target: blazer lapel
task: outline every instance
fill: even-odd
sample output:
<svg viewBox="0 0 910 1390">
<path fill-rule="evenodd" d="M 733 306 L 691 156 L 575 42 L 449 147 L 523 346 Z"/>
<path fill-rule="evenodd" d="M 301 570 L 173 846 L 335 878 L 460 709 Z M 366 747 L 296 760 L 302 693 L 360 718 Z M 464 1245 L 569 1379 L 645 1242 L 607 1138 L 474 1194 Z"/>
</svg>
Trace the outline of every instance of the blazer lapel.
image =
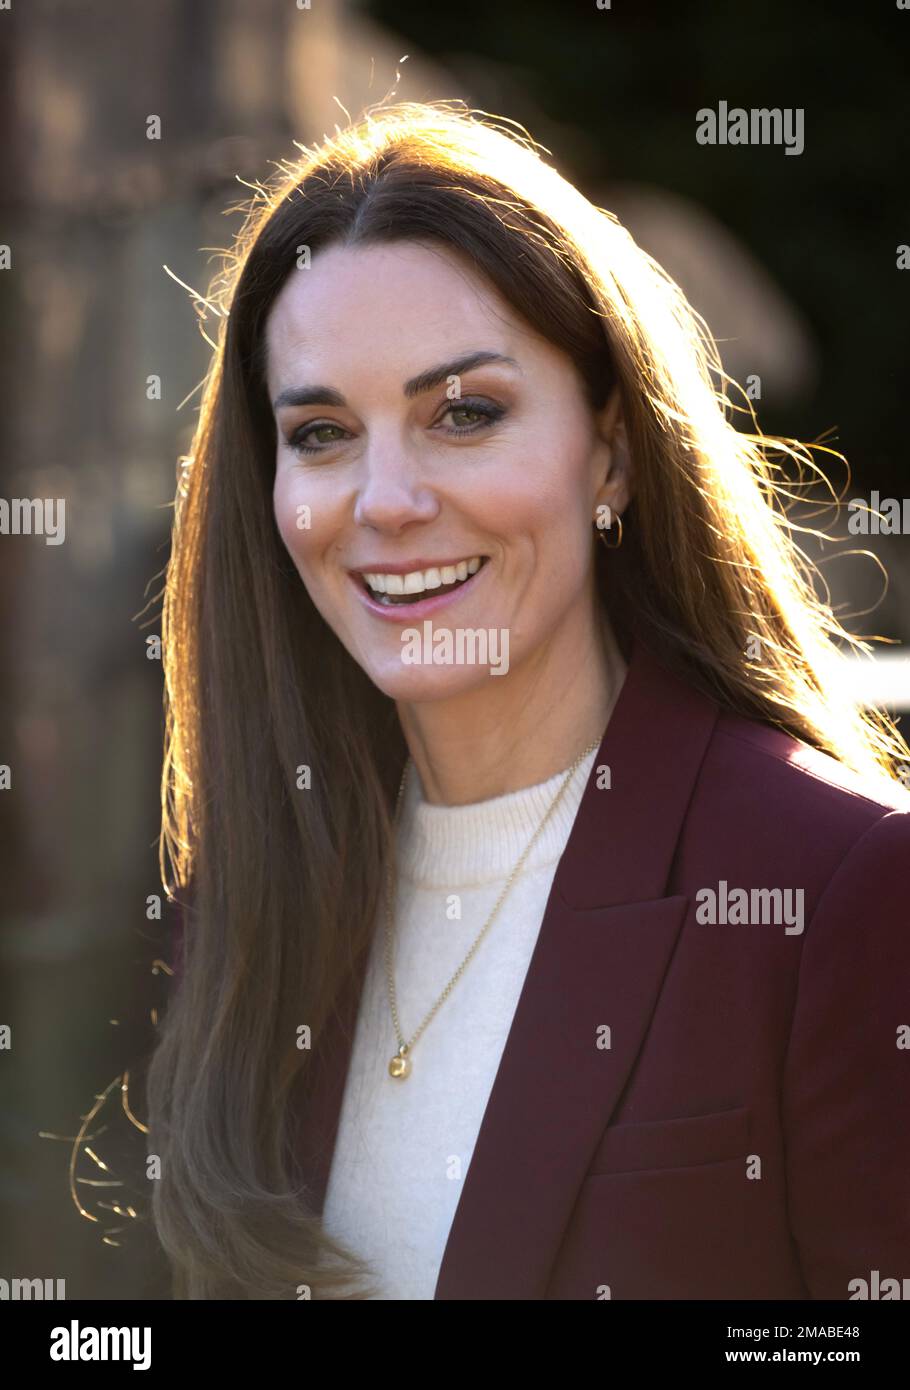
<svg viewBox="0 0 910 1390">
<path fill-rule="evenodd" d="M 553 882 L 538 936 L 481 1125 L 439 1271 L 434 1299 L 543 1299 L 550 1270 L 587 1166 L 627 1081 L 648 1028 L 689 900 L 663 896 L 683 818 L 718 714 L 718 705 L 673 676 L 637 643 Z M 313 1059 L 315 1079 L 298 1148 L 317 1210 L 324 1204 L 367 960 L 364 953 Z M 598 787 L 598 769 L 609 768 L 610 789 Z"/>
</svg>

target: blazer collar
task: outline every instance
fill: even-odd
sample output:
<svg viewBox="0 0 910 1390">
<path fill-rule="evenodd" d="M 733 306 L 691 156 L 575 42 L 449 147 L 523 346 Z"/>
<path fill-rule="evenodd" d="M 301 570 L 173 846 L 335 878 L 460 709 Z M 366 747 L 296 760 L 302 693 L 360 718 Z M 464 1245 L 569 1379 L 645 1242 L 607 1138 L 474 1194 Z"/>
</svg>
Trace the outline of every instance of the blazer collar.
<svg viewBox="0 0 910 1390">
<path fill-rule="evenodd" d="M 687 905 L 687 898 L 663 896 L 686 811 L 719 712 L 717 704 L 671 673 L 638 643 L 593 765 L 567 845 L 557 867 L 537 939 L 470 1162 L 439 1271 L 434 1299 L 543 1299 L 549 1272 L 591 1157 L 618 1102 L 648 1028 Z M 323 1209 L 366 965 L 364 955 L 314 1058 L 317 1080 L 307 1110 L 301 1154 L 314 1202 Z M 610 1049 L 596 1046 L 603 1025 L 610 1026 Z"/>
<path fill-rule="evenodd" d="M 652 900 L 662 895 L 684 817 L 719 711 L 717 704 L 674 675 L 638 642 L 632 651 L 627 674 L 604 735 L 553 885 L 567 905 L 577 909 Z M 610 792 L 598 789 L 597 770 L 606 766 L 610 772 Z"/>
</svg>

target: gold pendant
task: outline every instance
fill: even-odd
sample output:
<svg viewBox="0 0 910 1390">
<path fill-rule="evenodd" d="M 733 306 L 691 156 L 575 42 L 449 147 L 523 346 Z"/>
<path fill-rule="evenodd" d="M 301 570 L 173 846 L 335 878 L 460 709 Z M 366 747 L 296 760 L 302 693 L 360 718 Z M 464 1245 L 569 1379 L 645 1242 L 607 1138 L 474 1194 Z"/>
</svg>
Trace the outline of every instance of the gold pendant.
<svg viewBox="0 0 910 1390">
<path fill-rule="evenodd" d="M 398 1052 L 391 1060 L 388 1068 L 390 1076 L 399 1079 L 404 1079 L 411 1072 L 411 1064 L 407 1057 L 408 1045 L 404 1043 L 399 1046 Z"/>
</svg>

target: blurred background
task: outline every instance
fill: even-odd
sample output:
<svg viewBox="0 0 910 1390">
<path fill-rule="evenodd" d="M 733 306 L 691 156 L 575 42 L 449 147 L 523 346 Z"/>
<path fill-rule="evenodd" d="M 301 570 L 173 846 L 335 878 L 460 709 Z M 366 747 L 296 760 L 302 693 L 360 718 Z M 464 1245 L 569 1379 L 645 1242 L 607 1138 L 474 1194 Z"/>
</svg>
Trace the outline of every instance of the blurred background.
<svg viewBox="0 0 910 1390">
<path fill-rule="evenodd" d="M 521 123 L 594 202 L 613 211 L 679 282 L 719 339 L 726 371 L 750 388 L 763 430 L 809 441 L 821 438 L 848 457 L 853 478 L 830 456 L 817 455 L 843 499 L 909 495 L 902 411 L 908 394 L 910 271 L 899 269 L 900 247 L 910 241 L 910 122 L 906 114 L 910 17 L 889 0 L 850 9 L 820 2 L 732 5 L 461 0 L 448 9 L 410 0 L 148 0 L 34 0 L 0 12 L 0 245 L 11 248 L 0 278 L 2 497 L 66 498 L 64 545 L 33 535 L 0 535 L 0 762 L 11 769 L 0 799 L 0 1028 L 0 1183 L 0 1278 L 65 1278 L 67 1298 L 168 1297 L 166 1274 L 145 1220 L 143 1117 L 120 1084 L 148 1051 L 166 991 L 169 924 L 157 867 L 162 681 L 155 646 L 178 458 L 188 451 L 208 352 L 186 286 L 205 292 L 217 249 L 231 243 L 251 183 L 353 115 L 392 93 L 409 101 L 453 97 Z M 850 538 L 844 513 L 814 518 L 832 539 L 806 541 L 852 631 L 910 643 L 910 540 L 906 534 Z M 694 139 L 697 110 L 732 106 L 804 109 L 805 151 L 793 157 L 780 146 L 702 146 Z M 909 735 L 910 679 L 899 657 L 863 671 L 863 699 L 887 698 Z M 161 117 L 161 139 L 147 139 L 148 117 Z"/>
</svg>

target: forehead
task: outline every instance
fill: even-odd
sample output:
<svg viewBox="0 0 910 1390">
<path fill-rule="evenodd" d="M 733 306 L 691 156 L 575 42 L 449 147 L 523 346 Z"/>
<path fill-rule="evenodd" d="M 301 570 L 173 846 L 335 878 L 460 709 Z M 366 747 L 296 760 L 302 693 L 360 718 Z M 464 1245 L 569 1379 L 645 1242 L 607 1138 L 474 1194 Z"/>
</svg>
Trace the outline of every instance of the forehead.
<svg viewBox="0 0 910 1390">
<path fill-rule="evenodd" d="M 270 391 L 301 383 L 300 372 L 319 368 L 320 378 L 368 369 L 373 372 L 391 370 L 403 376 L 464 350 L 483 348 L 513 355 L 521 340 L 525 353 L 536 336 L 495 289 L 464 257 L 448 248 L 408 242 L 379 245 L 329 248 L 313 256 L 310 269 L 295 270 L 283 286 L 268 317 L 265 334 Z"/>
</svg>

